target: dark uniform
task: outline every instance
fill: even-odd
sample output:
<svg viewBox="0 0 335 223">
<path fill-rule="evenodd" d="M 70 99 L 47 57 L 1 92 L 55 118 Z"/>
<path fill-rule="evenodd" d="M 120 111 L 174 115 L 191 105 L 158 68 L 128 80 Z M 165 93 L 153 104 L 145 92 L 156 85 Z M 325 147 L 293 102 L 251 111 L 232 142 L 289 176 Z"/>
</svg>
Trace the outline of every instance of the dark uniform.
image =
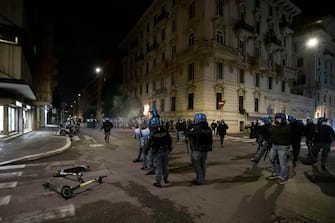
<svg viewBox="0 0 335 223">
<path fill-rule="evenodd" d="M 206 165 L 207 155 L 208 151 L 212 151 L 212 142 L 213 144 L 212 135 L 212 131 L 207 122 L 205 114 L 200 113 L 195 115 L 194 122 L 195 122 L 194 126 L 190 131 L 190 136 L 192 151 L 193 149 L 192 156 L 192 162 L 196 175 L 196 179 L 192 182 L 197 185 L 201 185 L 205 182 L 206 172 Z"/>
<path fill-rule="evenodd" d="M 101 128 L 99 129 L 101 130 L 103 129 L 104 130 L 105 138 L 105 142 L 108 143 L 109 143 L 109 140 L 110 132 L 113 127 L 112 121 L 111 123 L 109 120 L 105 120 L 107 121 L 103 122 L 103 124 Z"/>
<path fill-rule="evenodd" d="M 313 141 L 312 156 L 312 161 L 316 163 L 318 159 L 318 154 L 322 148 L 321 161 L 321 166 L 322 170 L 326 170 L 326 166 L 328 158 L 328 155 L 330 151 L 330 146 L 334 139 L 335 139 L 335 135 L 334 130 L 330 126 L 326 124 L 327 120 L 327 119 L 323 118 L 319 118 L 312 137 Z"/>
<path fill-rule="evenodd" d="M 166 129 L 161 126 L 157 126 L 152 129 L 150 137 L 149 136 L 148 146 L 150 146 L 152 150 L 153 158 L 153 162 L 155 170 L 155 181 L 156 181 L 153 185 L 157 187 L 161 187 L 161 181 L 163 177 L 164 183 L 168 183 L 168 177 L 169 173 L 168 168 L 168 156 L 172 149 L 172 140 L 170 135 Z"/>
</svg>

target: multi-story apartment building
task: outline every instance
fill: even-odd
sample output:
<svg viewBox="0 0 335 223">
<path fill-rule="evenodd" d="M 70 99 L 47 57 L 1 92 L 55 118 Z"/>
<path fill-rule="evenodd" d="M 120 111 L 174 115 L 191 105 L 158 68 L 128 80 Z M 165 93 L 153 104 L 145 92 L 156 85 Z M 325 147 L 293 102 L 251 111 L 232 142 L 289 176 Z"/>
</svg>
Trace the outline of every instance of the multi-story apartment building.
<svg viewBox="0 0 335 223">
<path fill-rule="evenodd" d="M 33 127 L 33 119 L 32 102 L 36 100 L 36 96 L 32 89 L 32 76 L 27 59 L 23 51 L 23 39 L 24 13 L 22 1 L 5 1 L 0 2 L 0 135 L 5 136 L 13 132 L 22 132 L 31 130 Z"/>
<path fill-rule="evenodd" d="M 303 95 L 314 99 L 313 110 L 314 112 L 312 117 L 316 118 L 321 117 L 325 117 L 333 121 L 335 117 L 335 44 L 334 40 L 335 36 L 335 18 L 332 16 L 326 16 L 297 27 L 294 37 L 294 46 L 296 54 L 294 56 L 298 73 L 298 78 L 292 84 L 292 89 L 294 93 Z"/>
<path fill-rule="evenodd" d="M 223 119 L 230 125 L 230 132 L 242 132 L 248 122 L 262 116 L 272 115 L 277 112 L 284 112 L 300 118 L 312 115 L 313 100 L 307 97 L 291 94 L 288 83 L 292 79 L 296 79 L 296 71 L 293 66 L 292 59 L 292 38 L 293 30 L 291 26 L 294 17 L 302 11 L 289 0 L 274 0 L 270 1 L 252 0 L 155 0 L 125 38 L 121 45 L 126 55 L 123 60 L 124 84 L 127 94 L 138 98 L 142 105 L 148 105 L 157 107 L 163 119 L 192 118 L 195 113 L 204 112 L 207 116 L 209 121 Z"/>
</svg>

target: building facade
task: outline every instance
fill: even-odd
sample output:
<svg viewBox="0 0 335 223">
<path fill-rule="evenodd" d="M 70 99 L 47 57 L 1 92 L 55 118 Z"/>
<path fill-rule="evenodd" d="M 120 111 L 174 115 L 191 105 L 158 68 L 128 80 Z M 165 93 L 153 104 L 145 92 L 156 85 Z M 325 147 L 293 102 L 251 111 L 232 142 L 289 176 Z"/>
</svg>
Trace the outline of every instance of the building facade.
<svg viewBox="0 0 335 223">
<path fill-rule="evenodd" d="M 51 53 L 45 40 L 51 40 L 43 33 L 38 34 L 38 36 L 44 35 L 43 41 L 35 45 L 30 31 L 25 6 L 23 0 L 2 0 L 0 3 L 0 138 L 8 136 L 12 134 L 20 134 L 31 131 L 37 128 L 44 127 L 48 122 L 48 109 L 52 102 L 51 78 L 53 74 L 52 69 Z M 41 30 L 46 31 L 43 27 Z"/>
<path fill-rule="evenodd" d="M 295 53 L 294 58 L 298 72 L 298 78 L 292 84 L 292 89 L 294 93 L 303 95 L 310 98 L 313 98 L 314 102 L 313 106 L 314 110 L 312 118 L 326 117 L 330 120 L 334 120 L 335 116 L 335 44 L 334 40 L 335 34 L 335 18 L 332 16 L 327 16 L 322 18 L 314 20 L 306 24 L 298 26 L 294 38 L 294 43 Z"/>
<path fill-rule="evenodd" d="M 193 118 L 194 114 L 201 112 L 206 114 L 209 121 L 224 119 L 230 127 L 230 132 L 237 132 L 244 131 L 246 125 L 251 121 L 261 116 L 270 116 L 278 112 L 283 112 L 301 118 L 309 116 L 313 113 L 313 99 L 303 96 L 291 93 L 289 81 L 297 78 L 297 73 L 293 63 L 292 54 L 292 36 L 294 32 L 291 26 L 293 19 L 302 11 L 288 0 L 276 0 L 270 1 L 254 0 L 250 1 L 234 0 L 155 0 L 121 43 L 125 53 L 123 60 L 123 83 L 126 94 L 139 99 L 142 105 L 156 106 L 163 119 Z"/>
</svg>

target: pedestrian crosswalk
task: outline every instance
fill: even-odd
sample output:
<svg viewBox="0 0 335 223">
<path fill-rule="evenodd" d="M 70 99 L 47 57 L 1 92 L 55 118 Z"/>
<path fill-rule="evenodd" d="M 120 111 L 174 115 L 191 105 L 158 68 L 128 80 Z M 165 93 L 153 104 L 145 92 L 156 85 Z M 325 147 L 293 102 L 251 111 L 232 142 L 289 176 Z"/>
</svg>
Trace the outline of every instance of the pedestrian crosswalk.
<svg viewBox="0 0 335 223">
<path fill-rule="evenodd" d="M 30 173 L 34 171 L 39 170 L 44 166 L 44 170 L 50 171 L 50 172 L 62 165 L 76 162 L 75 160 L 71 161 L 58 162 L 42 163 L 16 165 L 0 166 L 0 223 L 11 222 L 42 222 L 49 220 L 57 219 L 74 216 L 75 214 L 75 208 L 72 203 L 64 205 L 52 207 L 41 210 L 38 209 L 34 211 L 23 212 L 13 215 L 9 215 L 7 209 L 18 205 L 22 202 L 33 199 L 46 197 L 38 195 L 43 194 L 47 193 L 41 190 L 29 191 L 32 193 L 24 193 L 23 197 L 16 195 L 24 187 L 28 183 L 24 183 L 24 177 L 35 177 L 37 182 L 39 182 L 42 174 Z M 53 196 L 58 197 L 58 194 L 51 191 L 47 191 L 48 195 L 47 197 Z M 43 189 L 42 184 L 40 189 Z"/>
</svg>

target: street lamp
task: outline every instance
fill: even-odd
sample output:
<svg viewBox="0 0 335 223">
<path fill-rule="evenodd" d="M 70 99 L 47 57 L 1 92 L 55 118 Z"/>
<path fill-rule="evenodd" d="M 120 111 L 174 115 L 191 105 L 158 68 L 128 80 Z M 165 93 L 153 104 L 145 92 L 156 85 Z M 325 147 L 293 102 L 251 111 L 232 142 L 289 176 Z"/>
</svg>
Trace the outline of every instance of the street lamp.
<svg viewBox="0 0 335 223">
<path fill-rule="evenodd" d="M 98 74 L 103 70 L 99 67 L 96 67 L 95 70 L 96 74 Z"/>
<path fill-rule="evenodd" d="M 306 43 L 306 45 L 308 48 L 312 48 L 316 47 L 319 43 L 319 40 L 317 38 L 313 37 L 313 38 L 308 39 Z"/>
</svg>

